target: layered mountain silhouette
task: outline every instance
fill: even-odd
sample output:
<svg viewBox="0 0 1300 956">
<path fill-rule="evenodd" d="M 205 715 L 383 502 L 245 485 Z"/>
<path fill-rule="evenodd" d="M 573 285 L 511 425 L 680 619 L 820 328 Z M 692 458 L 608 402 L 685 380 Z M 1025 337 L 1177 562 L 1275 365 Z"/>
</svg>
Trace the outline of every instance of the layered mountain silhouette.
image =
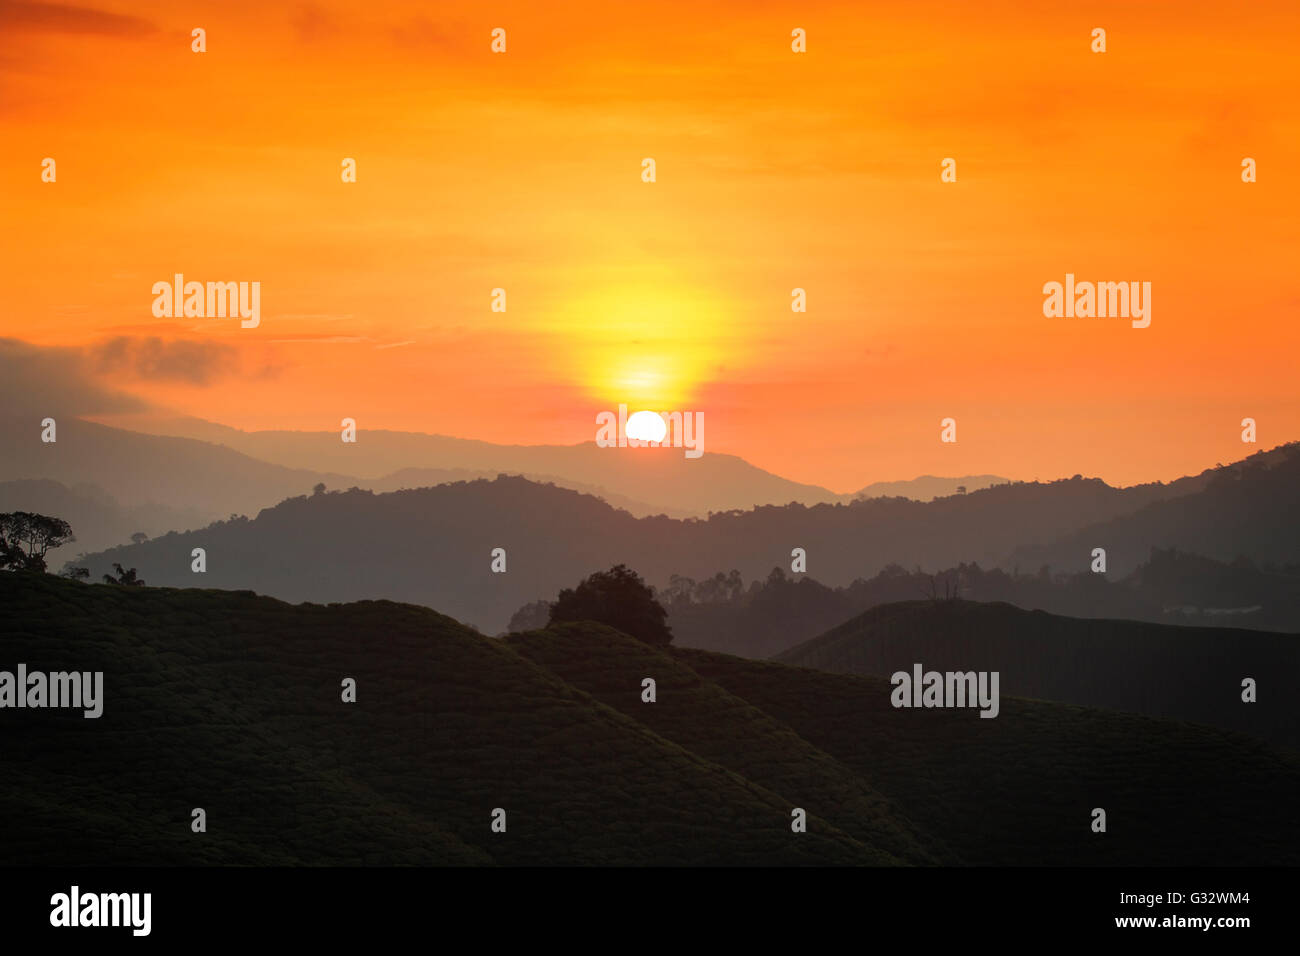
<svg viewBox="0 0 1300 956">
<path fill-rule="evenodd" d="M 935 572 L 890 565 L 872 578 L 860 579 L 845 587 L 830 588 L 807 575 L 792 575 L 780 568 L 747 586 L 737 573 L 696 580 L 675 575 L 659 593 L 678 644 L 752 657 L 768 657 L 821 634 L 868 609 L 883 604 L 947 596 L 982 602 L 1003 602 L 1027 609 L 1083 618 L 1118 618 L 1161 623 L 1300 632 L 1300 565 L 1269 569 L 1243 558 L 1227 563 L 1172 549 L 1153 549 L 1147 561 L 1127 577 L 1086 572 L 1012 572 L 965 563 Z M 517 611 L 510 627 L 526 627 L 546 620 L 545 602 L 534 602 Z"/>
<path fill-rule="evenodd" d="M 812 518 L 798 521 L 819 547 L 834 543 L 835 525 L 846 525 L 889 540 L 894 548 L 878 552 L 879 563 L 941 567 L 974 560 L 986 566 L 1050 564 L 1058 568 L 1078 567 L 1098 539 L 1114 540 L 1114 571 L 1127 574 L 1144 558 L 1150 545 L 1173 545 L 1228 561 L 1253 542 L 1248 528 L 1236 541 L 1213 525 L 1181 527 L 1177 500 L 1250 471 L 1269 471 L 1293 457 L 1291 445 L 1255 455 L 1238 464 L 1170 482 L 1113 489 L 1097 479 L 1008 483 L 989 475 L 877 483 L 847 496 L 780 478 L 734 457 L 711 452 L 691 461 L 677 449 L 601 449 L 590 443 L 568 446 L 509 446 L 424 434 L 362 430 L 357 444 L 343 443 L 336 432 L 245 432 L 193 419 L 168 420 L 156 427 L 198 436 L 148 434 L 61 416 L 57 443 L 40 442 L 39 418 L 0 415 L 0 441 L 8 451 L 0 463 L 0 482 L 55 481 L 85 497 L 107 499 L 132 512 L 136 529 L 150 534 L 196 526 L 234 514 L 250 515 L 315 486 L 391 491 L 508 474 L 593 495 L 637 517 L 687 518 L 795 503 L 811 510 Z M 110 543 L 98 534 L 118 523 L 110 505 L 82 520 L 81 550 L 96 551 Z M 51 497 L 30 485 L 5 495 L 10 510 L 40 510 Z M 823 568 L 818 576 L 828 584 L 844 584 L 863 573 L 856 566 L 849 576 Z M 817 506 L 868 505 L 871 511 L 836 517 Z M 719 559 L 713 567 L 683 566 L 673 570 L 693 576 L 736 564 Z M 842 570 L 850 554 L 833 548 L 825 554 Z M 1134 525 L 1127 516 L 1156 503 L 1164 503 Z M 1271 527 L 1295 518 L 1285 512 L 1257 525 Z M 1258 556 L 1262 561 L 1287 550 L 1284 544 Z M 1252 479 L 1239 489 L 1247 507 Z M 980 513 L 998 516 L 990 531 Z M 79 502 L 78 511 L 87 513 L 91 502 Z"/>
<path fill-rule="evenodd" d="M 625 563 L 662 588 L 676 575 L 705 579 L 721 569 L 734 569 L 746 580 L 766 577 L 774 567 L 789 567 L 793 548 L 806 549 L 808 575 L 829 587 L 844 587 L 891 567 L 947 568 L 966 562 L 1015 570 L 1015 556 L 1032 547 L 1059 547 L 1062 572 L 1088 573 L 1095 546 L 1110 547 L 1110 539 L 1072 538 L 1073 545 L 1055 545 L 1083 528 L 1133 513 L 1175 493 L 1162 507 L 1185 517 L 1184 525 L 1202 528 L 1196 553 L 1230 560 L 1257 542 L 1279 564 L 1300 564 L 1300 458 L 1293 445 L 1217 472 L 1171 484 L 1118 489 L 1087 479 L 1009 484 L 923 503 L 905 499 L 872 499 L 840 504 L 770 506 L 711 515 L 708 520 L 634 517 L 594 497 L 512 476 L 381 494 L 359 491 L 292 497 L 258 514 L 91 555 L 82 562 L 96 579 L 118 561 L 154 584 L 192 586 L 191 555 L 195 547 L 207 551 L 206 585 L 249 589 L 298 602 L 385 598 L 435 606 L 494 634 L 506 627 L 515 610 L 610 565 Z M 1272 517 L 1265 528 L 1221 520 L 1227 487 L 1230 499 Z M 1142 557 L 1171 543 L 1159 523 L 1150 523 Z M 490 554 L 499 547 L 507 552 L 507 573 L 490 573 Z"/>
<path fill-rule="evenodd" d="M 1229 560 L 1245 555 L 1260 563 L 1286 563 L 1296 561 L 1296 531 L 1300 524 L 1300 445 L 1292 444 L 1252 457 L 1233 467 L 1214 472 L 1195 496 L 1152 501 L 1130 514 L 1102 519 L 1048 544 L 1022 546 L 1011 559 L 1030 565 L 1044 563 L 1063 567 L 1077 561 L 1078 548 L 1106 547 L 1109 569 L 1126 574 L 1144 561 L 1152 544 L 1182 549 L 1211 558 Z"/>
<path fill-rule="evenodd" d="M 6 452 L 0 459 L 0 481 L 45 478 L 69 487 L 94 484 L 126 508 L 149 507 L 202 513 L 207 519 L 254 512 L 288 496 L 302 493 L 322 481 L 333 487 L 347 484 L 346 476 L 288 468 L 249 457 L 227 447 L 183 438 L 161 437 L 111 427 L 71 417 L 57 420 L 57 441 L 48 443 L 40 441 L 39 419 L 0 417 L 0 445 Z"/>
<path fill-rule="evenodd" d="M 104 715 L 36 709 L 8 711 L 11 732 L 0 736 L 0 861 L 9 864 L 936 864 L 1297 864 L 1300 829 L 1288 797 L 1300 784 L 1300 757 L 1198 725 L 1004 697 L 999 718 L 985 721 L 972 711 L 893 709 L 885 681 L 682 649 L 656 650 L 598 624 L 578 624 L 489 639 L 430 609 L 386 602 L 293 606 L 248 593 L 88 585 L 20 572 L 0 575 L 4 659 L 49 669 L 104 671 Z M 1092 807 L 1105 806 L 1111 824 L 1103 836 L 1090 831 Z M 191 832 L 191 810 L 206 812 L 207 832 Z M 655 703 L 643 703 L 644 678 L 659 681 Z M 343 679 L 355 680 L 356 702 L 342 701 Z M 807 833 L 791 829 L 796 809 L 807 814 Z M 506 813 L 505 833 L 490 827 L 497 808 Z"/>
<path fill-rule="evenodd" d="M 702 516 L 706 513 L 769 504 L 835 502 L 841 497 L 822 487 L 794 482 L 763 470 L 735 456 L 707 451 L 702 457 L 687 460 L 681 448 L 608 449 L 598 447 L 593 441 L 572 445 L 507 445 L 431 434 L 361 429 L 355 443 L 342 443 L 339 431 L 243 431 L 192 419 L 176 419 L 158 426 L 171 434 L 200 437 L 261 460 L 290 468 L 355 475 L 361 480 L 350 482 L 364 487 L 407 469 L 465 470 L 481 473 L 519 475 L 604 494 L 635 503 L 637 513 L 665 513 Z"/>
<path fill-rule="evenodd" d="M 245 432 L 191 419 L 180 420 L 172 434 L 157 435 L 104 425 L 70 416 L 58 418 L 57 442 L 42 443 L 38 417 L 0 415 L 0 442 L 8 451 L 0 463 L 0 481 L 51 479 L 68 487 L 94 485 L 126 507 L 157 506 L 161 517 L 168 509 L 200 514 L 207 520 L 237 514 L 251 514 L 322 482 L 331 488 L 359 488 L 388 491 L 511 473 L 598 496 L 638 516 L 700 517 L 711 511 L 749 508 L 756 504 L 836 501 L 845 498 L 820 487 L 788 481 L 733 456 L 710 453 L 688 461 L 679 449 L 624 449 L 635 457 L 589 443 L 570 446 L 509 446 L 416 433 L 362 431 L 357 444 L 341 442 L 339 432 Z M 326 467 L 306 467 L 285 462 L 334 462 Z"/>
<path fill-rule="evenodd" d="M 882 497 L 903 497 L 921 501 L 973 491 L 999 484 L 1011 483 L 1009 479 L 991 475 L 983 475 L 952 478 L 924 475 L 911 480 L 874 482 L 850 496 L 851 499 Z"/>
<path fill-rule="evenodd" d="M 999 671 L 1001 693 L 1196 721 L 1234 730 L 1300 750 L 1300 710 L 1295 701 L 1295 676 L 1300 670 L 1300 635 L 1221 628 L 1180 627 L 1129 621 L 1067 618 L 1001 604 L 943 600 L 882 605 L 842 624 L 826 634 L 776 655 L 779 662 L 829 671 L 887 677 L 900 670 L 910 674 L 918 661 L 929 671 Z M 1242 702 L 1243 679 L 1255 680 L 1259 698 L 1253 703 Z"/>
<path fill-rule="evenodd" d="M 378 479 L 361 479 L 357 487 L 378 492 L 411 490 L 460 481 L 496 478 L 500 472 L 485 470 L 458 469 L 405 468 Z M 602 487 L 587 485 L 554 475 L 520 475 L 538 483 L 550 484 L 600 498 L 613 507 L 627 512 L 636 517 L 659 515 L 676 518 L 697 517 L 695 513 L 689 510 L 654 505 L 620 495 Z"/>
</svg>

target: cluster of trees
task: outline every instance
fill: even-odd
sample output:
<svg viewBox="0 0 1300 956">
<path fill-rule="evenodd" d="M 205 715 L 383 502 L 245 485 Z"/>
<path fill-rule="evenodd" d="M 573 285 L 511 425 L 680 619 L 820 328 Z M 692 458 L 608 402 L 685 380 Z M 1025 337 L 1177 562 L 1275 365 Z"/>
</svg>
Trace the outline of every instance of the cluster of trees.
<svg viewBox="0 0 1300 956">
<path fill-rule="evenodd" d="M 870 579 L 858 579 L 847 587 L 831 588 L 806 575 L 792 575 L 780 566 L 746 585 L 738 569 L 698 581 L 685 575 L 671 575 L 667 588 L 652 589 L 623 566 L 592 577 L 565 595 L 564 603 L 537 601 L 522 607 L 510 621 L 509 631 L 538 630 L 557 620 L 596 619 L 654 643 L 675 642 L 747 656 L 766 657 L 822 633 L 869 608 L 884 604 L 917 600 L 1001 602 L 1071 617 L 1212 625 L 1230 624 L 1261 629 L 1300 631 L 1300 566 L 1257 565 L 1245 557 L 1225 563 L 1172 548 L 1155 549 L 1135 573 L 1118 579 L 1085 571 L 1060 572 L 1045 564 L 1030 572 L 985 568 L 970 561 L 933 573 L 892 562 Z"/>
<path fill-rule="evenodd" d="M 59 518 L 28 512 L 0 513 L 0 570 L 47 572 L 46 556 L 48 551 L 76 540 L 68 522 Z M 135 568 L 125 569 L 115 562 L 116 577 L 106 574 L 102 576 L 105 583 L 132 586 L 142 586 L 146 583 L 139 578 Z M 89 577 L 88 568 L 72 567 L 64 571 L 64 576 L 76 580 L 83 580 Z M 147 539 L 147 535 L 137 532 L 131 538 L 137 545 Z"/>
<path fill-rule="evenodd" d="M 22 512 L 0 513 L 0 569 L 44 572 L 46 568 L 45 557 L 50 548 L 56 548 L 75 540 L 70 526 L 65 520 L 34 513 Z"/>
<path fill-rule="evenodd" d="M 727 575 L 719 571 L 711 577 L 698 582 L 691 577 L 677 574 L 671 574 L 667 588 L 656 592 L 656 596 L 662 598 L 669 606 L 679 603 L 711 603 L 737 601 L 746 591 L 745 583 L 739 571 L 733 568 Z M 750 585 L 751 590 L 761 586 L 757 580 Z"/>
<path fill-rule="evenodd" d="M 113 566 L 116 572 L 117 577 L 106 573 L 102 577 L 104 583 L 109 584 L 128 586 L 145 586 L 145 580 L 138 578 L 136 568 L 124 569 L 120 563 L 114 562 Z"/>
<path fill-rule="evenodd" d="M 510 630 L 517 631 L 536 629 L 555 623 L 583 621 L 594 621 L 608 625 L 642 641 L 658 646 L 668 646 L 674 637 L 667 623 L 667 611 L 656 598 L 654 590 L 634 571 L 620 563 L 609 570 L 591 574 L 575 587 L 561 590 L 555 602 L 538 601 L 521 608 L 510 621 Z"/>
<path fill-rule="evenodd" d="M 984 590 L 981 586 L 986 580 L 1009 581 L 1026 578 L 1017 569 L 1009 574 L 998 569 L 983 571 L 977 563 L 962 563 L 953 568 L 930 574 L 918 567 L 910 571 L 896 563 L 889 563 L 872 579 L 857 579 L 850 586 L 829 589 L 839 593 L 848 594 L 878 590 L 888 591 L 890 600 L 910 600 L 921 598 L 954 600 Z M 687 576 L 672 574 L 667 588 L 654 590 L 655 596 L 664 602 L 670 613 L 686 605 L 749 605 L 767 591 L 796 584 L 801 578 L 789 576 L 781 566 L 774 566 L 765 579 L 755 579 L 746 586 L 740 572 L 734 568 L 729 573 L 718 572 L 711 577 L 699 581 Z M 1060 574 L 1053 576 L 1049 567 L 1045 566 L 1032 578 L 1035 582 L 1065 584 L 1069 576 Z"/>
</svg>

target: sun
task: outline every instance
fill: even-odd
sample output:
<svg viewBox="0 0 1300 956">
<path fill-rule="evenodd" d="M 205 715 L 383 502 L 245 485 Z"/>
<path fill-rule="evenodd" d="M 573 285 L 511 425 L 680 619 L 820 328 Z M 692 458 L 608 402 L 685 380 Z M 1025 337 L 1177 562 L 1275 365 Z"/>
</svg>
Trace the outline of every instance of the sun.
<svg viewBox="0 0 1300 956">
<path fill-rule="evenodd" d="M 625 427 L 627 438 L 645 441 L 661 442 L 667 434 L 668 427 L 666 422 L 657 412 L 642 410 L 634 413 L 628 417 Z"/>
</svg>

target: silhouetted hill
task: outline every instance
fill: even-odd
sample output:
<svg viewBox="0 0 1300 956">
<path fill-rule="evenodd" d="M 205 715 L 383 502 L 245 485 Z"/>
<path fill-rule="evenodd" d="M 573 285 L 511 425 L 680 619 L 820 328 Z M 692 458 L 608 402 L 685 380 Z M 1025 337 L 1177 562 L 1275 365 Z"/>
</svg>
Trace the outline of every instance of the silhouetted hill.
<svg viewBox="0 0 1300 956">
<path fill-rule="evenodd" d="M 1153 551 L 1151 559 L 1139 567 L 1128 580 L 1134 591 L 1143 595 L 1153 604 L 1159 604 L 1167 621 L 1173 623 L 1230 624 L 1234 626 L 1300 632 L 1300 564 L 1261 568 L 1247 558 L 1239 557 L 1231 562 L 1223 562 L 1171 549 Z"/>
<path fill-rule="evenodd" d="M 459 478 L 501 474 L 516 475 L 600 495 L 638 515 L 662 512 L 671 516 L 706 516 L 709 512 L 743 510 L 765 505 L 850 503 L 863 498 L 900 497 L 925 502 L 937 497 L 955 496 L 958 485 L 972 492 L 1002 485 L 1007 479 L 986 475 L 951 478 L 924 476 L 908 481 L 876 482 L 850 494 L 838 495 L 822 487 L 789 481 L 734 456 L 708 451 L 699 459 L 686 460 L 681 449 L 601 449 L 592 442 L 569 445 L 506 445 L 430 434 L 363 429 L 356 443 L 342 443 L 338 432 L 267 431 L 247 432 L 190 417 L 154 422 L 151 427 L 164 434 L 185 436 L 225 445 L 260 460 L 300 469 L 359 476 L 363 479 L 344 482 L 380 490 L 415 486 L 409 483 L 393 486 L 388 476 L 404 471 L 464 472 Z M 1180 496 L 1202 489 L 1219 469 L 1165 483 L 1155 482 L 1115 489 L 1098 480 L 1071 479 L 1091 487 L 1067 503 L 1084 508 L 1073 528 L 1134 510 L 1153 501 Z M 1251 455 L 1255 462 L 1270 460 L 1278 450 Z M 957 560 L 991 560 L 993 555 L 962 555 Z M 1061 480 L 1045 484 L 1059 488 Z"/>
<path fill-rule="evenodd" d="M 5 613 L 4 659 L 46 669 L 103 670 L 106 702 L 99 720 L 52 710 L 6 710 L 0 801 L 0 864 L 447 864 L 476 863 L 555 864 L 882 863 L 891 859 L 818 820 L 794 840 L 787 801 L 657 735 L 531 663 L 500 641 L 486 639 L 434 611 L 384 602 L 294 607 L 248 594 L 73 584 L 50 576 L 2 574 L 0 601 Z M 496 806 L 507 810 L 507 833 L 492 833 L 490 815 Z M 193 807 L 207 810 L 208 833 L 190 832 Z M 357 703 L 340 702 L 343 677 L 357 680 Z"/>
<path fill-rule="evenodd" d="M 863 775 L 916 825 L 940 836 L 968 863 L 1022 865 L 1190 865 L 1300 861 L 1293 804 L 1300 791 L 1300 757 L 1242 736 L 1192 724 L 1003 696 L 997 719 L 981 719 L 969 710 L 892 708 L 888 681 L 876 678 L 836 674 L 688 649 L 670 651 L 704 680 L 711 680 L 789 727 L 815 747 Z M 1086 823 L 1095 806 L 1107 811 L 1107 833 L 1090 833 Z M 1267 780 L 1226 777 L 1242 771 L 1261 773 Z M 1259 814 L 1249 825 L 1236 815 Z M 1242 836 L 1252 845 L 1233 845 Z"/>
<path fill-rule="evenodd" d="M 286 496 L 307 492 L 320 480 L 333 487 L 353 483 L 345 476 L 292 469 L 259 461 L 225 447 L 185 438 L 162 437 L 123 430 L 69 417 L 57 420 L 57 442 L 42 443 L 39 419 L 0 417 L 0 446 L 6 451 L 0 458 L 0 481 L 23 479 L 48 479 L 70 486 L 96 484 L 127 508 L 159 506 L 164 516 L 170 510 L 203 513 L 205 520 L 234 513 L 252 513 Z"/>
<path fill-rule="evenodd" d="M 250 589 L 286 600 L 324 602 L 382 598 L 438 607 L 493 634 L 504 628 L 514 608 L 536 594 L 554 594 L 591 573 L 618 563 L 610 557 L 644 552 L 635 537 L 643 527 L 670 528 L 679 524 L 668 519 L 637 519 L 591 496 L 505 477 L 381 494 L 357 490 L 291 498 L 259 513 L 255 519 L 237 518 L 198 531 L 166 535 L 137 546 L 119 547 L 82 560 L 94 581 L 112 570 L 113 561 L 136 569 L 150 585 L 191 586 L 197 582 L 227 589 Z M 206 549 L 207 574 L 193 573 L 191 553 L 195 547 Z M 491 572 L 491 551 L 506 548 L 507 573 Z"/>
<path fill-rule="evenodd" d="M 753 582 L 748 589 L 710 600 L 698 600 L 692 594 L 671 588 L 657 594 L 669 613 L 668 622 L 675 636 L 675 645 L 715 650 L 746 657 L 768 657 L 826 631 L 864 609 L 857 602 L 859 595 L 851 589 L 832 589 L 802 574 L 796 579 L 779 572 L 779 567 L 764 580 Z"/>
<path fill-rule="evenodd" d="M 606 627 L 592 624 L 559 624 L 545 630 L 509 635 L 506 641 L 520 653 L 610 707 L 648 726 L 655 733 L 772 791 L 787 795 L 794 805 L 803 805 L 811 781 L 816 781 L 815 811 L 866 845 L 881 848 L 900 860 L 915 863 L 952 862 L 949 852 L 929 836 L 915 831 L 866 781 L 758 709 L 697 674 L 663 650 Z M 641 698 L 639 673 L 656 681 L 656 703 L 647 705 Z"/>
<path fill-rule="evenodd" d="M 1147 558 L 1151 548 L 1173 548 L 1228 562 L 1244 555 L 1257 563 L 1287 564 L 1300 562 L 1300 443 L 1291 443 L 1206 474 L 1197 492 L 1149 503 L 1129 514 L 1098 520 L 1053 541 L 1035 545 L 1027 542 L 1013 552 L 1009 560 L 1029 566 L 1048 564 L 1056 568 L 1086 570 L 1093 548 L 1106 548 L 1109 572 L 1126 575 Z"/>
<path fill-rule="evenodd" d="M 874 499 L 843 504 L 768 506 L 742 512 L 715 513 L 707 520 L 637 519 L 593 497 L 519 478 L 502 477 L 385 494 L 361 492 L 292 498 L 264 511 L 253 521 L 235 521 L 89 557 L 87 564 L 96 576 L 110 570 L 113 561 L 138 568 L 147 582 L 176 586 L 192 584 L 190 553 L 195 546 L 209 549 L 207 583 L 230 588 L 250 588 L 289 600 L 385 598 L 438 606 L 493 633 L 503 628 L 516 608 L 620 562 L 632 566 L 651 583 L 664 587 L 673 574 L 704 578 L 720 568 L 735 568 L 747 579 L 765 576 L 774 566 L 788 567 L 793 547 L 807 549 L 808 574 L 830 587 L 875 575 L 888 565 L 947 567 L 969 560 L 991 565 L 1026 541 L 1050 541 L 1094 518 L 1123 512 L 1136 500 L 1155 493 L 1149 488 L 1116 489 L 1088 479 L 1004 485 L 924 503 L 902 499 Z M 509 556 L 507 574 L 489 572 L 489 554 L 500 546 Z"/>
<path fill-rule="evenodd" d="M 1010 483 L 1010 479 L 989 475 L 968 476 L 951 478 L 926 475 L 909 480 L 875 482 L 850 495 L 849 499 L 881 497 L 903 497 L 921 501 L 977 490 L 997 484 Z M 959 487 L 965 491 L 959 492 Z"/>
<path fill-rule="evenodd" d="M 1009 557 L 1018 550 L 1059 540 L 1072 529 L 1118 518 L 1167 495 L 1179 494 L 1178 502 L 1194 496 L 1195 481 L 1114 489 L 1098 479 L 1074 478 L 1045 483 L 1021 482 L 923 502 L 897 498 L 877 498 L 836 505 L 770 507 L 712 516 L 706 537 L 692 553 L 697 559 L 677 564 L 676 572 L 694 577 L 711 574 L 719 568 L 737 568 L 747 577 L 757 577 L 776 565 L 788 567 L 791 547 L 804 547 L 808 555 L 807 573 L 828 585 L 837 586 L 875 574 L 890 563 L 908 567 L 951 567 L 963 562 L 1012 568 L 1015 562 Z M 739 557 L 735 560 L 719 560 L 727 550 Z M 1070 565 L 1087 571 L 1087 560 Z M 1300 561 L 1299 542 L 1292 549 Z"/>
<path fill-rule="evenodd" d="M 454 469 L 407 468 L 378 479 L 363 479 L 353 483 L 360 487 L 377 492 L 419 489 L 453 482 L 496 478 L 500 472 L 482 470 Z M 553 475 L 523 474 L 518 476 L 540 484 L 550 484 L 600 498 L 615 508 L 627 511 L 637 517 L 660 515 L 676 518 L 687 518 L 697 516 L 693 511 L 674 507 L 665 507 L 631 499 L 602 487 L 587 485 Z"/>
<path fill-rule="evenodd" d="M 501 640 L 485 638 L 428 609 L 384 602 L 295 606 L 245 593 L 88 585 L 22 573 L 0 575 L 3 660 L 43 668 L 105 671 L 104 716 L 36 709 L 5 711 L 11 732 L 0 735 L 0 861 L 7 864 L 432 864 L 877 864 L 890 862 L 1212 864 L 1300 863 L 1300 829 L 1288 798 L 1300 782 L 1298 758 L 1207 728 L 1031 701 L 1003 700 L 1000 718 L 983 721 L 972 711 L 895 711 L 885 682 L 684 650 L 659 651 L 598 625 L 576 624 Z M 1090 832 L 1091 807 L 1108 808 L 1109 833 Z M 645 676 L 660 680 L 655 704 L 640 703 Z M 489 816 L 497 806 L 507 811 L 507 832 L 492 833 Z M 792 808 L 808 811 L 807 833 L 790 831 Z M 193 807 L 207 810 L 207 833 L 189 829 Z M 344 677 L 357 681 L 356 703 L 339 700 Z"/>
<path fill-rule="evenodd" d="M 823 487 L 790 481 L 759 468 L 738 457 L 709 451 L 707 433 L 702 457 L 687 460 L 683 448 L 600 448 L 593 441 L 570 445 L 508 445 L 437 435 L 366 428 L 360 423 L 356 443 L 342 443 L 339 432 L 268 431 L 246 432 L 192 419 L 177 419 L 158 426 L 169 433 L 202 436 L 259 459 L 287 467 L 345 473 L 373 481 L 406 469 L 466 470 L 479 473 L 519 475 L 582 489 L 604 489 L 609 495 L 653 509 L 648 512 L 633 508 L 636 513 L 668 513 L 705 516 L 708 512 L 798 501 L 809 504 L 837 501 L 840 497 Z"/>
<path fill-rule="evenodd" d="M 745 586 L 738 571 L 698 581 L 676 575 L 657 594 L 667 610 L 676 645 L 710 649 L 746 657 L 769 657 L 816 636 L 876 605 L 947 595 L 980 602 L 1005 602 L 1025 609 L 1081 618 L 1120 618 L 1158 623 L 1300 632 L 1300 565 L 1266 570 L 1245 559 L 1225 563 L 1170 549 L 1154 549 L 1146 563 L 1124 578 L 1083 571 L 1072 573 L 1012 573 L 965 563 L 933 573 L 890 565 L 874 577 L 857 580 L 845 587 L 830 588 L 805 575 L 794 576 L 777 568 L 768 577 Z M 511 629 L 525 628 L 541 608 L 532 603 L 520 609 Z"/>
<path fill-rule="evenodd" d="M 777 655 L 778 662 L 836 672 L 888 677 L 896 671 L 910 672 L 915 662 L 937 671 L 999 671 L 1002 693 L 1196 721 L 1251 734 L 1278 744 L 1300 749 L 1300 707 L 1295 700 L 1295 675 L 1300 668 L 1300 635 L 1221 628 L 1181 627 L 1130 621 L 1068 618 L 1003 605 L 941 599 L 878 606 L 820 636 Z M 1241 698 L 1244 677 L 1258 681 L 1258 702 L 1246 704 Z"/>
</svg>

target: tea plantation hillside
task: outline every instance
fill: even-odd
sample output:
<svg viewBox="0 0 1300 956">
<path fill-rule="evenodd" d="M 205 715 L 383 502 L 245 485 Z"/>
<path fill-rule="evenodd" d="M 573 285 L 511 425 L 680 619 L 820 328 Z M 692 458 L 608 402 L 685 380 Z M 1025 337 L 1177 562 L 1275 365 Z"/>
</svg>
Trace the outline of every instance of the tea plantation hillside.
<svg viewBox="0 0 1300 956">
<path fill-rule="evenodd" d="M 668 741 L 546 672 L 506 646 L 427 609 L 383 602 L 296 607 L 247 593 L 81 585 L 44 575 L 2 574 L 0 668 L 104 671 L 103 717 L 85 720 L 80 711 L 0 710 L 0 863 L 94 864 L 175 863 L 489 863 L 541 864 L 886 863 L 894 859 L 817 820 L 798 839 L 789 831 L 790 808 L 769 791 Z M 340 685 L 345 676 L 357 680 L 357 703 L 342 703 Z M 491 813 L 497 807 L 507 810 L 507 833 L 491 832 Z M 191 809 L 207 811 L 207 833 L 191 833 Z"/>
<path fill-rule="evenodd" d="M 811 864 L 1296 862 L 1298 758 L 1206 728 L 1004 697 L 1001 717 L 981 721 L 975 712 L 893 711 L 885 682 L 698 652 L 653 649 L 600 625 L 581 623 L 493 640 L 426 608 L 385 602 L 294 606 L 246 592 L 85 585 L 42 574 L 0 573 L 0 669 L 104 671 L 103 715 L 89 720 L 78 710 L 0 708 L 0 864 Z M 1087 816 L 1094 805 L 1108 808 L 1110 832 L 1091 834 Z M 791 832 L 791 810 L 807 810 L 807 832 Z M 206 811 L 207 832 L 191 831 L 192 809 Z M 646 676 L 656 679 L 656 702 L 641 701 Z M 494 808 L 506 810 L 506 833 L 491 829 Z M 356 702 L 340 699 L 344 679 L 356 680 Z"/>
<path fill-rule="evenodd" d="M 672 655 L 700 675 L 781 721 L 813 745 L 864 776 L 915 824 L 941 837 L 968 863 L 1023 865 L 1247 865 L 1300 863 L 1300 827 L 1293 809 L 1300 803 L 1300 757 L 1249 737 L 1189 723 L 1003 696 L 998 718 L 982 720 L 974 710 L 892 708 L 888 680 L 819 671 L 689 649 L 673 649 Z M 1107 833 L 1093 833 L 1089 826 L 1094 807 L 1107 811 Z"/>
<path fill-rule="evenodd" d="M 919 832 L 869 784 L 868 779 L 811 745 L 784 724 L 697 673 L 664 651 L 598 624 L 556 624 L 544 631 L 510 635 L 506 640 L 522 654 L 611 707 L 628 715 L 663 737 L 783 796 L 789 807 L 799 806 L 824 818 L 869 845 L 882 847 L 908 863 L 952 862 L 952 856 L 929 835 Z M 642 679 L 655 680 L 655 703 L 643 702 Z"/>
<path fill-rule="evenodd" d="M 1294 750 L 1300 750 L 1300 702 L 1297 698 L 1296 676 L 1300 671 L 1300 635 L 1228 628 L 1189 627 L 1133 621 L 1066 617 L 995 602 L 933 600 L 901 602 L 874 607 L 817 637 L 776 655 L 776 661 L 830 671 L 887 677 L 918 662 L 935 670 L 987 670 L 1000 672 L 1001 693 L 1194 721 L 1245 733 Z M 1246 705 L 1241 698 L 1243 677 L 1258 682 L 1257 701 Z"/>
</svg>

